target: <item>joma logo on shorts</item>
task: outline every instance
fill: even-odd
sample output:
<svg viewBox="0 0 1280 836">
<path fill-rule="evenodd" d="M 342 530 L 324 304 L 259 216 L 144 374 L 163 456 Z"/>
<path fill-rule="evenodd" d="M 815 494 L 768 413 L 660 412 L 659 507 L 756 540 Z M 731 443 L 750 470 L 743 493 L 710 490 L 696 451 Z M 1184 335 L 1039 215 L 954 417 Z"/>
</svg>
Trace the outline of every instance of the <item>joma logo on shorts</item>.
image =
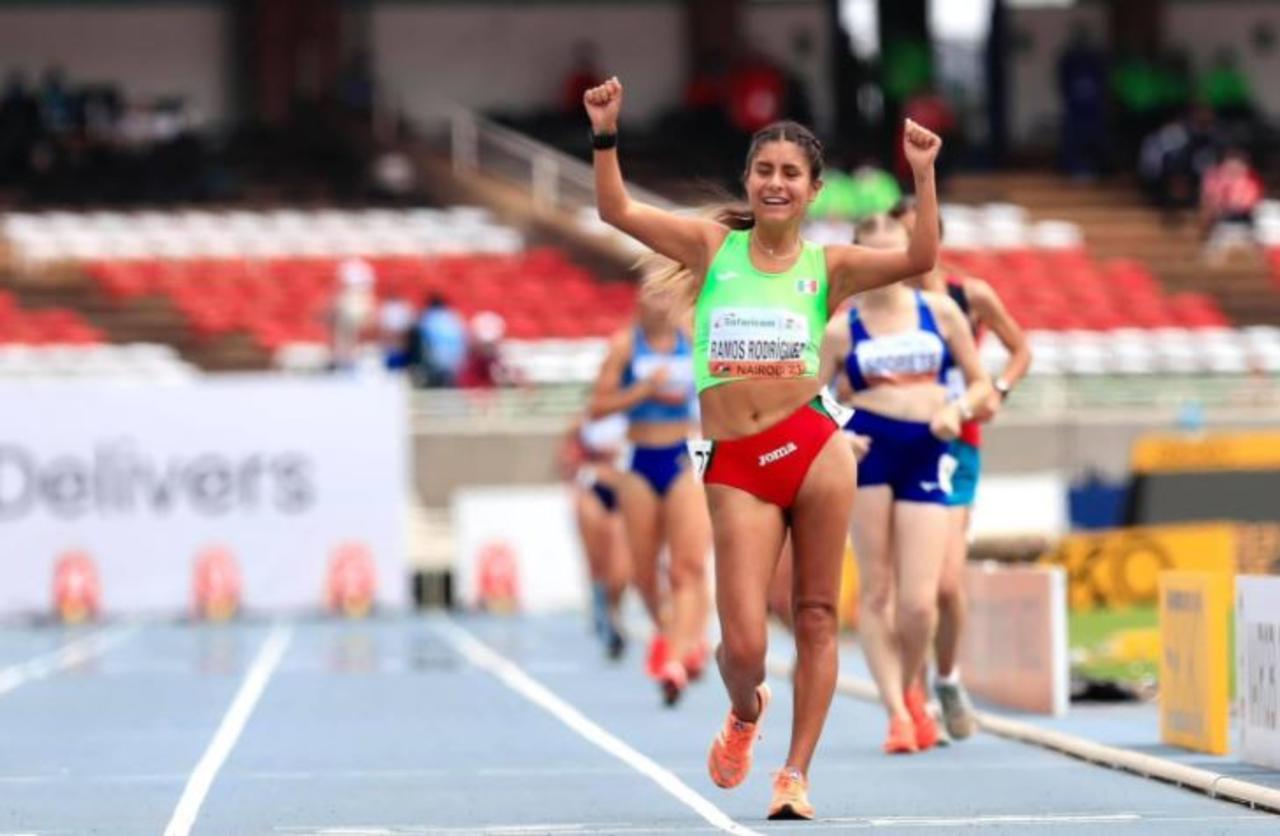
<svg viewBox="0 0 1280 836">
<path fill-rule="evenodd" d="M 787 444 L 768 453 L 764 454 L 759 457 L 759 466 L 763 467 L 779 460 L 797 451 L 799 447 L 793 442 L 788 442 Z"/>
</svg>

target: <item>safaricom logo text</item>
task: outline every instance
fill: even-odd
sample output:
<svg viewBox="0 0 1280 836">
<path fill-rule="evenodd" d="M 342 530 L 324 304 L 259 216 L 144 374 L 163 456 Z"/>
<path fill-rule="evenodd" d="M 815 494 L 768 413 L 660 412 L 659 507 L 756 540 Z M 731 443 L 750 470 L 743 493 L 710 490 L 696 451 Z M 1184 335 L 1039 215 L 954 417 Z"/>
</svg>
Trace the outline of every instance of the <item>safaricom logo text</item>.
<svg viewBox="0 0 1280 836">
<path fill-rule="evenodd" d="M 42 457 L 20 446 L 0 443 L 0 522 L 15 520 L 43 510 L 66 520 L 95 515 L 104 517 L 166 514 L 184 509 L 209 516 L 270 511 L 287 514 L 303 513 L 316 502 L 316 488 L 311 460 L 299 451 L 261 452 L 234 455 L 218 452 L 202 452 L 189 456 L 152 454 L 127 441 L 100 444 L 87 454 L 67 454 Z"/>
</svg>

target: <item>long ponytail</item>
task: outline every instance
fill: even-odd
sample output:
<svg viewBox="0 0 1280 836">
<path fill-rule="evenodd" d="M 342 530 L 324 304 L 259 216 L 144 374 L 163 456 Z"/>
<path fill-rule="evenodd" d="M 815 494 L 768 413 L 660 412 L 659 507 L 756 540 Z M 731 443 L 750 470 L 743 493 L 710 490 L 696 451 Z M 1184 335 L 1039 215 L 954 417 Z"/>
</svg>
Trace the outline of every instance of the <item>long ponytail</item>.
<svg viewBox="0 0 1280 836">
<path fill-rule="evenodd" d="M 682 312 L 692 307 L 700 294 L 705 276 L 695 275 L 689 267 L 666 256 L 650 251 L 637 260 L 635 267 L 641 274 L 641 291 L 642 295 L 667 303 L 675 310 Z M 733 230 L 748 230 L 755 226 L 755 218 L 750 208 L 738 203 L 723 203 L 705 207 L 697 212 L 699 216 L 711 219 Z"/>
</svg>

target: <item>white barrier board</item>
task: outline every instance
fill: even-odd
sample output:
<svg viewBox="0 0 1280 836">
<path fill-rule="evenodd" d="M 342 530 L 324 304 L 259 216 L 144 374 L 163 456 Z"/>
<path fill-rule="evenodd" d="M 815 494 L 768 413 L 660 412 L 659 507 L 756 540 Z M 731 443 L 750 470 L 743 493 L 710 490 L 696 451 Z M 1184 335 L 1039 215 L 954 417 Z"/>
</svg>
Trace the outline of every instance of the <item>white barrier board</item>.
<svg viewBox="0 0 1280 836">
<path fill-rule="evenodd" d="M 965 582 L 968 599 L 968 622 L 962 636 L 959 659 L 963 679 L 970 692 L 996 704 L 1029 712 L 1058 715 L 1066 713 L 1069 701 L 1069 677 L 1065 571 L 1057 568 L 987 564 L 966 566 Z"/>
<path fill-rule="evenodd" d="M 1236 691 L 1239 702 L 1236 720 L 1240 729 L 1240 758 L 1245 762 L 1280 770 L 1280 577 L 1239 575 L 1236 579 Z"/>
<path fill-rule="evenodd" d="M 502 611 L 539 612 L 581 609 L 588 599 L 587 572 L 573 516 L 572 493 L 566 485 L 518 487 L 468 487 L 455 491 L 452 514 L 456 541 L 455 588 L 458 600 L 465 607 Z"/>
<path fill-rule="evenodd" d="M 1032 534 L 1054 537 L 1064 534 L 1069 530 L 1068 509 L 1068 491 L 1066 482 L 1058 472 L 1037 472 L 1022 474 L 983 474 L 978 485 L 970 531 L 972 537 Z"/>
<path fill-rule="evenodd" d="M 90 381 L 0 383 L 0 609 L 0 616 L 50 612 L 53 564 L 68 551 L 81 551 L 91 558 L 101 578 L 103 611 L 108 614 L 185 611 L 191 599 L 192 566 L 198 552 L 216 546 L 230 551 L 240 569 L 246 612 L 316 608 L 322 603 L 328 565 L 336 549 L 352 544 L 371 554 L 377 574 L 376 604 L 403 607 L 407 597 L 405 513 L 408 479 L 406 402 L 403 386 L 388 380 L 293 379 L 270 375 L 238 375 L 173 385 Z"/>
</svg>

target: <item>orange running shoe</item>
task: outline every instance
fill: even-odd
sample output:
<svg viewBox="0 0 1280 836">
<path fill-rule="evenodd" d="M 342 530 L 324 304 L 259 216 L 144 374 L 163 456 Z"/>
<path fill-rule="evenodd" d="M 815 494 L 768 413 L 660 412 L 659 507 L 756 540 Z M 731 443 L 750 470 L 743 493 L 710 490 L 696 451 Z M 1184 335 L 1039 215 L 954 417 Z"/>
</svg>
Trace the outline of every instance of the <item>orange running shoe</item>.
<svg viewBox="0 0 1280 836">
<path fill-rule="evenodd" d="M 736 787 L 744 781 L 752 765 L 752 750 L 758 735 L 758 729 L 771 699 L 771 692 L 767 683 L 761 683 L 756 690 L 760 708 L 757 719 L 750 723 L 737 719 L 731 708 L 721 730 L 714 740 L 709 753 L 708 767 L 711 778 L 716 785 L 726 789 Z"/>
<path fill-rule="evenodd" d="M 679 661 L 670 658 L 663 667 L 658 678 L 663 694 L 664 704 L 668 707 L 673 707 L 678 701 L 688 684 L 689 678 L 685 668 Z"/>
<path fill-rule="evenodd" d="M 650 639 L 646 660 L 646 670 L 649 677 L 655 680 L 659 679 L 668 657 L 668 646 L 665 637 L 660 634 L 656 634 Z"/>
<path fill-rule="evenodd" d="M 890 721 L 888 737 L 883 745 L 883 751 L 887 754 L 910 754 L 918 751 L 915 726 L 911 720 L 894 717 Z"/>
<path fill-rule="evenodd" d="M 771 820 L 812 820 L 815 816 L 815 812 L 807 797 L 808 782 L 802 772 L 794 767 L 785 767 L 774 775 L 772 800 L 766 817 Z"/>
<path fill-rule="evenodd" d="M 709 649 L 705 640 L 700 640 L 689 650 L 685 653 L 682 663 L 690 681 L 695 681 L 701 678 L 706 669 L 709 656 Z"/>
<path fill-rule="evenodd" d="M 923 690 L 917 687 L 912 687 L 905 693 L 905 703 L 915 728 L 915 738 L 918 751 L 923 751 L 931 748 L 937 744 L 940 738 L 940 733 L 937 723 L 928 709 Z"/>
</svg>

